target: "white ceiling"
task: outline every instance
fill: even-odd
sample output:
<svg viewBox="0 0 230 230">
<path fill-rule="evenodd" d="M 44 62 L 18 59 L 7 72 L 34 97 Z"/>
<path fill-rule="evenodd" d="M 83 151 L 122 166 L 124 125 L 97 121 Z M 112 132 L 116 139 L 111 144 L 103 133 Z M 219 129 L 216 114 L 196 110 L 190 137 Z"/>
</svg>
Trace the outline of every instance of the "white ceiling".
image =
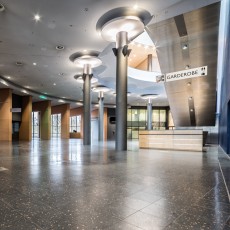
<svg viewBox="0 0 230 230">
<path fill-rule="evenodd" d="M 73 79 L 74 75 L 82 72 L 82 70 L 76 67 L 69 59 L 70 55 L 76 52 L 86 50 L 96 50 L 101 52 L 100 56 L 103 62 L 103 66 L 99 67 L 94 70 L 94 75 L 99 79 L 99 83 L 111 88 L 115 90 L 115 58 L 112 53 L 111 48 L 115 45 L 103 40 L 96 30 L 96 24 L 98 20 L 103 14 L 112 9 L 118 7 L 133 6 L 136 2 L 139 7 L 147 10 L 154 16 L 150 24 L 199 8 L 217 1 L 199 0 L 166 0 L 162 1 L 156 0 L 82 0 L 38 0 L 0 0 L 0 2 L 5 6 L 6 10 L 0 13 L 0 76 L 7 78 L 10 77 L 9 81 L 29 89 L 57 97 L 62 97 L 73 100 L 82 100 L 82 84 Z M 133 94 L 127 99 L 130 105 L 143 105 L 146 103 L 140 98 L 140 94 L 147 94 L 149 93 L 160 94 L 159 98 L 155 100 L 155 105 L 164 106 L 168 104 L 163 84 L 150 83 L 128 78 L 128 91 Z M 115 96 L 111 93 L 105 93 L 105 103 L 110 104 L 115 104 Z M 41 21 L 37 22 L 32 19 L 38 12 L 41 16 Z M 92 93 L 92 102 L 97 103 L 97 93 Z M 54 49 L 58 45 L 62 45 L 66 48 L 61 51 Z M 15 66 L 16 61 L 22 62 L 24 66 Z M 7 87 L 0 83 L 0 88 Z M 37 97 L 33 100 L 40 100 Z M 36 67 L 32 63 L 37 63 Z M 60 76 L 61 72 L 64 76 Z"/>
</svg>

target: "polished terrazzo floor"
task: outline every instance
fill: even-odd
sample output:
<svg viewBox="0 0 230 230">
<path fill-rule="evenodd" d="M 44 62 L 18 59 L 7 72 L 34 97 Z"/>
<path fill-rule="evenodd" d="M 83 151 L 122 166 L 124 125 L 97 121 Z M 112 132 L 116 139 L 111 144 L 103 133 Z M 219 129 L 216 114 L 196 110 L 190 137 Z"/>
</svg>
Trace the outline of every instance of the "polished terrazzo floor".
<svg viewBox="0 0 230 230">
<path fill-rule="evenodd" d="M 39 229 L 101 229 L 116 230 L 165 229 L 169 230 L 202 229 L 230 229 L 230 206 L 227 194 L 219 166 L 217 147 L 208 147 L 207 153 L 195 152 L 148 150 L 138 150 L 137 142 L 128 142 L 128 152 L 114 152 L 114 142 L 109 142 L 102 145 L 83 146 L 81 140 L 74 139 L 70 140 L 54 139 L 50 141 L 34 140 L 30 142 L 20 142 L 11 144 L 0 142 L 0 229 L 26 230 Z"/>
</svg>

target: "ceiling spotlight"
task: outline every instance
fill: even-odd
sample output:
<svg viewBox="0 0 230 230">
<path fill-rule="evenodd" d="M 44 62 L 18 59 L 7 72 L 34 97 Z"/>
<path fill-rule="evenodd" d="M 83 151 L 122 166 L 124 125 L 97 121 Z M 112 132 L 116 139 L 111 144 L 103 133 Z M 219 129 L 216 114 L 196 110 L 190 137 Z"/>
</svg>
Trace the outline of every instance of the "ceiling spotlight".
<svg viewBox="0 0 230 230">
<path fill-rule="evenodd" d="M 24 64 L 22 62 L 18 61 L 15 63 L 17 66 L 22 66 Z"/>
<path fill-rule="evenodd" d="M 33 65 L 36 66 L 38 64 L 34 62 Z"/>
<path fill-rule="evenodd" d="M 189 110 L 192 112 L 195 110 L 191 109 Z"/>
<path fill-rule="evenodd" d="M 37 15 L 34 15 L 34 20 L 37 21 L 35 22 L 40 21 L 41 17 L 39 14 L 35 14 Z"/>
<path fill-rule="evenodd" d="M 184 50 L 186 50 L 188 47 L 187 43 L 186 45 L 185 43 L 182 48 Z"/>
<path fill-rule="evenodd" d="M 77 82 L 81 83 L 85 83 L 84 82 L 82 75 L 83 74 L 78 74 L 73 77 L 77 80 Z M 91 83 L 93 84 L 98 82 L 98 79 L 94 77 L 91 78 Z"/>
<path fill-rule="evenodd" d="M 138 7 L 138 5 L 136 4 L 132 7 L 135 9 L 139 8 Z"/>
<path fill-rule="evenodd" d="M 9 76 L 7 76 L 7 79 L 11 79 L 11 77 Z"/>
<path fill-rule="evenodd" d="M 151 14 L 147 11 L 143 9 L 139 9 L 135 10 L 134 7 L 137 8 L 137 4 L 133 7 L 122 7 L 113 9 L 107 12 L 99 18 L 98 23 L 97 21 L 96 27 L 97 31 L 100 31 L 102 36 L 104 40 L 111 41 L 116 41 L 116 36 L 118 32 L 125 31 L 127 32 L 128 40 L 130 41 L 136 37 L 138 35 L 144 31 L 144 29 L 145 25 L 149 22 L 151 18 Z"/>
<path fill-rule="evenodd" d="M 103 85 L 99 85 L 93 88 L 94 93 L 95 92 L 108 92 L 110 89 Z"/>
<path fill-rule="evenodd" d="M 56 83 L 53 83 L 54 86 L 56 86 Z"/>
<path fill-rule="evenodd" d="M 145 100 L 154 99 L 158 97 L 160 95 L 154 94 L 145 94 L 141 95 L 141 98 Z"/>
<path fill-rule="evenodd" d="M 0 81 L 0 82 L 5 85 L 8 86 L 8 84 L 3 80 Z"/>
<path fill-rule="evenodd" d="M 4 5 L 1 3 L 0 4 L 0 12 L 3 12 L 5 9 Z"/>
<path fill-rule="evenodd" d="M 22 90 L 21 92 L 27 94 L 29 94 L 26 90 Z"/>
<path fill-rule="evenodd" d="M 60 50 L 58 51 L 63 50 L 64 50 L 65 47 L 62 45 L 57 45 L 56 48 L 56 50 Z"/>
<path fill-rule="evenodd" d="M 73 77 L 77 80 L 77 82 L 81 83 L 85 83 L 84 82 L 83 78 L 81 74 L 78 74 Z"/>
</svg>

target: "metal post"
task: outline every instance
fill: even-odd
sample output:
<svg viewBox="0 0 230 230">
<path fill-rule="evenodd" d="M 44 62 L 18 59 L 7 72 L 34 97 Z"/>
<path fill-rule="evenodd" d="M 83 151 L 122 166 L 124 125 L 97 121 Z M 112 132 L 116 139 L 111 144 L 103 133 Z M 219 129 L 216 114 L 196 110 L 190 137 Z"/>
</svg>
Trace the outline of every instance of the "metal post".
<svg viewBox="0 0 230 230">
<path fill-rule="evenodd" d="M 151 99 L 148 100 L 147 109 L 147 130 L 152 130 L 152 104 Z"/>
<path fill-rule="evenodd" d="M 104 139 L 104 96 L 102 91 L 100 91 L 98 96 L 99 104 L 99 122 L 98 135 L 98 139 L 99 141 L 103 141 Z"/>
<path fill-rule="evenodd" d="M 91 66 L 87 64 L 85 66 L 84 64 L 83 78 L 84 82 L 83 87 L 83 96 L 84 108 L 84 112 L 83 133 L 84 131 L 83 138 L 83 144 L 86 145 L 91 145 L 91 81 L 92 73 Z"/>
<path fill-rule="evenodd" d="M 149 54 L 148 57 L 148 67 L 147 65 L 148 70 L 147 68 L 148 71 L 152 71 L 152 54 Z"/>
<path fill-rule="evenodd" d="M 148 99 L 147 110 L 147 130 L 152 130 L 152 103 L 151 99 Z M 152 54 L 149 54 L 148 57 L 148 71 L 152 71 Z"/>
<path fill-rule="evenodd" d="M 123 31 L 120 32 L 116 34 L 116 56 L 117 60 L 116 67 L 116 141 L 115 145 L 117 151 L 127 150 L 127 67 L 128 57 L 129 53 L 127 43 L 128 45 L 128 36 L 127 32 Z"/>
</svg>

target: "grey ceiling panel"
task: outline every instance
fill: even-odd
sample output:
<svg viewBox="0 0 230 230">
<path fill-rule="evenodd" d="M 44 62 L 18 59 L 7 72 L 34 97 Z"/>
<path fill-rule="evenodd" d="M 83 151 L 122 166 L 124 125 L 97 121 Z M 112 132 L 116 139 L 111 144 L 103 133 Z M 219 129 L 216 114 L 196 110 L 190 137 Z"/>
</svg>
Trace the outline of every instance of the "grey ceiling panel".
<svg viewBox="0 0 230 230">
<path fill-rule="evenodd" d="M 161 69 L 163 73 L 169 73 L 184 70 L 186 65 L 189 65 L 189 68 L 194 68 L 208 65 L 208 75 L 204 77 L 200 77 L 183 80 L 179 80 L 165 83 L 165 87 L 174 121 L 175 126 L 211 126 L 215 125 L 216 99 L 216 85 L 218 38 L 219 15 L 220 3 L 216 3 L 165 21 L 150 25 L 147 30 L 152 39 L 157 46 L 158 52 L 157 52 Z M 182 48 L 184 44 L 188 44 L 188 48 L 184 50 Z"/>
</svg>

